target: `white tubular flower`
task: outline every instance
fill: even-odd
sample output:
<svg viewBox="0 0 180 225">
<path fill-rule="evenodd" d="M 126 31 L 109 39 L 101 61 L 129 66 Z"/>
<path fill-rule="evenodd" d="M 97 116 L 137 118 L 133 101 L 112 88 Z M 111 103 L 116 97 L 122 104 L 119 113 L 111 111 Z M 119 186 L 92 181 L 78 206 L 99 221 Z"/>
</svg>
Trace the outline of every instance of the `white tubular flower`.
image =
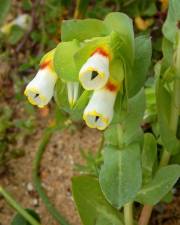
<svg viewBox="0 0 180 225">
<path fill-rule="evenodd" d="M 105 86 L 109 78 L 109 59 L 107 53 L 102 50 L 103 49 L 99 49 L 95 51 L 95 52 L 86 62 L 82 67 L 79 73 L 79 79 L 84 89 L 89 90 L 97 90 Z"/>
<path fill-rule="evenodd" d="M 6 24 L 1 28 L 1 32 L 5 34 L 9 34 L 9 32 L 10 32 L 13 25 L 19 26 L 21 28 L 25 30 L 31 29 L 30 28 L 32 21 L 31 17 L 27 14 L 21 14 L 23 15 L 19 15 L 17 18 L 10 22 Z"/>
<path fill-rule="evenodd" d="M 105 88 L 94 91 L 94 92 L 84 112 L 83 118 L 88 126 L 91 128 L 96 128 L 100 130 L 104 130 L 109 125 L 112 120 L 114 111 L 114 105 L 117 93 L 118 87 L 112 84 L 113 83 L 108 83 L 105 87 Z"/>
<path fill-rule="evenodd" d="M 57 74 L 54 72 L 52 64 L 52 59 L 50 60 L 45 60 L 40 66 L 40 68 L 38 72 L 34 78 L 27 86 L 24 93 L 27 97 L 30 103 L 34 105 L 36 105 L 41 108 L 48 104 L 52 97 L 54 93 L 54 88 L 57 78 Z"/>
<path fill-rule="evenodd" d="M 78 97 L 79 83 L 77 82 L 67 82 L 68 98 L 69 103 L 72 108 L 76 102 Z"/>
</svg>

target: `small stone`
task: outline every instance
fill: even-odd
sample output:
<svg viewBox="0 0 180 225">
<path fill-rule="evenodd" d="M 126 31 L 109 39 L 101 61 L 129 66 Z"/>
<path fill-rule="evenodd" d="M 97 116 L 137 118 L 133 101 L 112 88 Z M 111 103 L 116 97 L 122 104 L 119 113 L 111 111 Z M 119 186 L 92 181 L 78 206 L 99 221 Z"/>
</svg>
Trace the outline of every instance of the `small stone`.
<svg viewBox="0 0 180 225">
<path fill-rule="evenodd" d="M 31 185 L 33 184 L 29 182 L 27 185 L 27 188 L 28 192 L 32 192 L 34 189 L 33 185 Z"/>
<path fill-rule="evenodd" d="M 34 198 L 32 201 L 32 205 L 34 206 L 38 206 L 39 204 L 39 203 L 38 199 Z"/>
</svg>

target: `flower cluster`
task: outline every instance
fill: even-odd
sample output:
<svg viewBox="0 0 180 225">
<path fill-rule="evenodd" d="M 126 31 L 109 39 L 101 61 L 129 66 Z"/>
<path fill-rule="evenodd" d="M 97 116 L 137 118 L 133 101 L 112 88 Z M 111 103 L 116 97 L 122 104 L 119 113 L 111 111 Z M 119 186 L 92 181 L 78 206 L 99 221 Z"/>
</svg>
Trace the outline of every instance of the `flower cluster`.
<svg viewBox="0 0 180 225">
<path fill-rule="evenodd" d="M 39 71 L 35 77 L 27 86 L 25 90 L 25 94 L 30 102 L 31 103 L 40 107 L 47 105 L 53 96 L 57 81 L 59 78 L 64 83 L 66 83 L 68 100 L 71 110 L 75 106 L 79 96 L 79 82 L 84 89 L 92 94 L 83 112 L 83 119 L 90 128 L 96 128 L 100 130 L 106 129 L 111 122 L 113 118 L 115 101 L 119 90 L 122 89 L 125 74 L 124 70 L 123 59 L 121 55 L 121 48 L 126 48 L 123 46 L 127 46 L 126 42 L 129 42 L 130 38 L 133 39 L 133 35 L 131 35 L 131 24 L 126 32 L 124 36 L 124 27 L 117 27 L 119 32 L 108 30 L 109 22 L 111 20 L 127 20 L 127 18 L 123 15 L 116 13 L 106 17 L 105 21 L 89 20 L 79 21 L 79 25 L 70 20 L 65 34 L 62 34 L 62 40 L 67 34 L 67 40 L 63 40 L 56 48 L 45 55 L 41 61 Z M 84 23 L 96 23 L 102 26 L 103 30 L 108 33 L 100 38 L 100 35 L 95 33 L 95 37 L 83 30 L 84 39 L 78 37 L 79 27 Z M 130 51 L 123 53 L 128 61 L 131 48 Z M 75 36 L 73 32 L 69 32 L 69 26 L 73 26 Z M 62 32 L 66 29 L 63 27 Z"/>
</svg>

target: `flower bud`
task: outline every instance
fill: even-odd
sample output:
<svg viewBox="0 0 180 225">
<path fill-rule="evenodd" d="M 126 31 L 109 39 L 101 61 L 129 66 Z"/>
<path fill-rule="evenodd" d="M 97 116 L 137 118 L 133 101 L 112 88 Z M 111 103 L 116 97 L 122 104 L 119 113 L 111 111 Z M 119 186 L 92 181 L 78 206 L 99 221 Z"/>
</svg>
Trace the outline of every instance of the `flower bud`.
<svg viewBox="0 0 180 225">
<path fill-rule="evenodd" d="M 71 107 L 72 107 L 74 106 L 76 102 L 78 97 L 79 83 L 77 82 L 67 82 L 68 99 L 68 100 Z"/>
</svg>

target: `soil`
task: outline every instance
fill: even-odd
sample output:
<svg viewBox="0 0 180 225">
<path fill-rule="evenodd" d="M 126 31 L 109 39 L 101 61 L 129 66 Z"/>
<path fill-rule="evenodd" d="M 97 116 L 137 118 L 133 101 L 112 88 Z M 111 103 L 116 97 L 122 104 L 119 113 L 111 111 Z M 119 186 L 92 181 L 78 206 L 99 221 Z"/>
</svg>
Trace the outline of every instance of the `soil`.
<svg viewBox="0 0 180 225">
<path fill-rule="evenodd" d="M 48 196 L 54 204 L 68 219 L 73 225 L 81 225 L 80 220 L 73 201 L 71 191 L 71 177 L 75 174 L 74 167 L 75 163 L 82 163 L 82 158 L 79 149 L 92 150 L 94 151 L 100 144 L 100 133 L 95 130 L 91 130 L 87 128 L 83 128 L 82 130 L 77 130 L 73 133 L 69 129 L 62 133 L 56 133 L 51 140 L 44 155 L 41 168 L 41 175 L 44 187 Z M 41 216 L 42 224 L 58 225 L 58 223 L 54 221 L 35 191 L 32 182 L 32 163 L 42 134 L 42 130 L 38 130 L 33 136 L 31 136 L 25 146 L 25 156 L 20 158 L 11 160 L 8 164 L 8 170 L 2 178 L 1 176 L 1 183 L 15 198 L 24 208 L 34 208 Z M 0 225 L 9 225 L 12 218 L 15 212 L 8 205 L 3 199 L 0 199 Z"/>
<path fill-rule="evenodd" d="M 75 131 L 67 130 L 62 133 L 56 133 L 52 138 L 43 157 L 41 168 L 41 175 L 44 187 L 48 196 L 54 204 L 67 218 L 72 225 L 81 225 L 80 220 L 73 201 L 71 191 L 71 177 L 75 174 L 74 167 L 75 163 L 82 163 L 83 161 L 79 150 L 82 149 L 95 151 L 98 147 L 100 143 L 100 133 L 97 131 L 86 127 Z M 3 177 L 1 177 L 1 183 L 15 198 L 19 202 L 26 208 L 34 208 L 41 216 L 42 225 L 43 224 L 59 225 L 51 216 L 48 212 L 45 206 L 34 189 L 32 182 L 32 162 L 42 135 L 42 129 L 39 129 L 31 136 L 24 147 L 26 155 L 17 159 L 12 159 L 8 164 L 8 169 Z M 180 225 L 180 193 L 176 190 L 173 201 L 169 204 L 160 204 L 155 207 L 150 225 Z M 13 216 L 15 213 L 3 199 L 0 199 L 0 225 L 9 225 Z"/>
</svg>

